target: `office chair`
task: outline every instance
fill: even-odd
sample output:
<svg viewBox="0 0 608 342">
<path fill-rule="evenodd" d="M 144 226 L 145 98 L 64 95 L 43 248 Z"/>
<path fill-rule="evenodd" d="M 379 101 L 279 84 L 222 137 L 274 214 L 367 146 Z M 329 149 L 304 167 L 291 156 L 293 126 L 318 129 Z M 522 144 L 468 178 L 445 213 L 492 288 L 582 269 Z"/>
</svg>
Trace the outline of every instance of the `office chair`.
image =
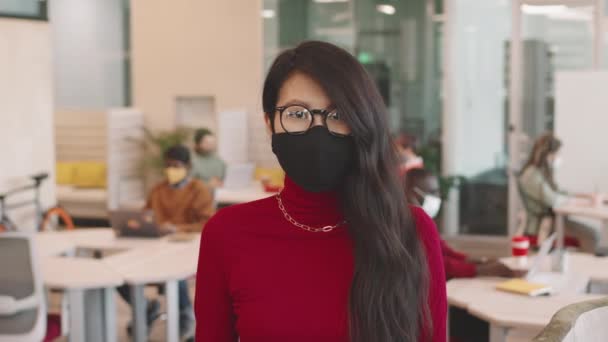
<svg viewBox="0 0 608 342">
<path fill-rule="evenodd" d="M 608 320 L 608 297 L 599 300 L 595 300 L 572 304 L 561 309 L 554 315 L 551 321 L 532 342 L 601 342 L 608 341 L 608 325 L 605 324 Z"/>
<path fill-rule="evenodd" d="M 46 304 L 40 269 L 37 263 L 36 249 L 32 234 L 17 232 L 5 232 L 0 235 L 0 342 L 38 342 L 44 339 L 46 328 Z"/>
</svg>

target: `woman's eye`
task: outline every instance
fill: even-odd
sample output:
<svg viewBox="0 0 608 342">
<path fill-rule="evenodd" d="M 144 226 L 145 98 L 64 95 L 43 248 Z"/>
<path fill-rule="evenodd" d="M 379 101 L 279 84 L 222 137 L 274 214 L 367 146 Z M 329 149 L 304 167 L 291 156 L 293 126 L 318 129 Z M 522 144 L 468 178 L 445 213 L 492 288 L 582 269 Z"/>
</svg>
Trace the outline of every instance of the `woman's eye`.
<svg viewBox="0 0 608 342">
<path fill-rule="evenodd" d="M 328 119 L 336 121 L 340 121 L 341 119 L 341 115 L 336 112 L 332 113 L 331 112 L 328 116 Z"/>
<path fill-rule="evenodd" d="M 292 111 L 288 113 L 289 116 L 296 119 L 306 119 L 308 115 L 306 114 L 309 114 L 305 111 Z"/>
</svg>

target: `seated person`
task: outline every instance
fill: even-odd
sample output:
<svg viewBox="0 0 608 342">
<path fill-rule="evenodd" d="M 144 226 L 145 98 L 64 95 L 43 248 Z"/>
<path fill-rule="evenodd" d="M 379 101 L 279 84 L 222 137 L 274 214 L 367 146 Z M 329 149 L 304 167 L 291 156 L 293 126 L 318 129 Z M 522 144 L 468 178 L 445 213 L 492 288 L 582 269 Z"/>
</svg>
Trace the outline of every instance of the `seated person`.
<svg viewBox="0 0 608 342">
<path fill-rule="evenodd" d="M 446 279 L 461 278 L 469 278 L 486 276 L 505 277 L 510 278 L 523 276 L 524 272 L 512 270 L 498 261 L 485 258 L 477 260 L 469 257 L 465 254 L 452 249 L 441 239 L 441 246 L 443 254 Z M 421 206 L 428 215 L 434 218 L 439 213 L 441 202 L 438 178 L 429 171 L 419 168 L 415 168 L 408 171 L 405 177 L 405 186 L 406 196 L 410 204 Z M 489 328 L 488 323 L 471 315 L 465 310 L 454 307 L 449 307 L 449 329 L 450 341 L 467 342 L 484 342 L 489 340 Z"/>
<path fill-rule="evenodd" d="M 475 259 L 469 257 L 465 254 L 451 249 L 442 239 L 441 244 L 443 253 L 446 279 L 459 278 L 470 278 L 478 276 L 494 276 L 511 278 L 519 275 L 518 273 L 510 269 L 502 263 L 488 258 Z M 441 206 L 441 202 L 438 178 L 429 171 L 424 169 L 416 168 L 408 171 L 405 177 L 405 186 L 406 196 L 410 204 L 421 206 L 429 216 L 433 218 L 438 214 Z"/>
<path fill-rule="evenodd" d="M 172 232 L 200 232 L 203 226 L 214 213 L 214 208 L 211 193 L 200 180 L 194 179 L 190 176 L 191 163 L 189 150 L 185 146 L 177 145 L 167 150 L 164 156 L 166 167 L 165 171 L 166 179 L 155 187 L 150 194 L 145 208 L 154 212 L 156 221 L 160 224 L 162 229 Z M 180 335 L 185 339 L 192 338 L 194 331 L 194 324 L 191 301 L 188 292 L 187 282 L 183 279 L 179 284 Z M 149 301 L 147 307 L 148 325 L 159 317 L 159 306 L 157 301 Z M 130 302 L 130 288 L 125 285 L 118 288 L 118 292 L 125 301 Z"/>
<path fill-rule="evenodd" d="M 554 173 L 561 161 L 559 153 L 562 144 L 560 140 L 555 137 L 550 132 L 540 137 L 535 143 L 528 161 L 523 168 L 518 180 L 522 201 L 526 210 L 526 220 L 525 235 L 536 238 L 539 234 L 542 221 L 546 218 L 551 222 L 550 228 L 554 222 L 553 208 L 557 207 L 568 200 L 568 194 L 560 190 L 554 179 Z M 592 253 L 596 251 L 600 239 L 598 230 L 588 225 L 565 219 L 566 245 L 574 246 L 578 245 L 582 251 Z M 586 195 L 578 195 L 582 197 L 591 197 Z"/>
<path fill-rule="evenodd" d="M 204 128 L 196 131 L 194 138 L 195 148 L 194 147 L 195 153 L 193 157 L 193 167 L 192 176 L 206 183 L 210 188 L 214 189 L 223 185 L 226 173 L 226 163 L 216 154 L 217 144 L 216 138 L 210 130 Z"/>
</svg>

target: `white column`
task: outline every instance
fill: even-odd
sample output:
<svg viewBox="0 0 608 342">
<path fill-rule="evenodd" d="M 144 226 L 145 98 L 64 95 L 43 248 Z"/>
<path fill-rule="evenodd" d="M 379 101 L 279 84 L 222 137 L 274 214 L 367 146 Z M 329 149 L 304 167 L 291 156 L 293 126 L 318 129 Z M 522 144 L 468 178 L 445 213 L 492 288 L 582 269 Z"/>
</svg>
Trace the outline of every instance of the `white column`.
<svg viewBox="0 0 608 342">
<path fill-rule="evenodd" d="M 521 0 L 514 0 L 512 4 L 512 30 L 510 48 L 510 58 L 509 62 L 510 66 L 509 103 L 509 133 L 508 137 L 509 151 L 509 161 L 508 170 L 509 174 L 508 209 L 508 231 L 510 235 L 514 234 L 516 229 L 517 217 L 518 211 L 520 207 L 520 201 L 517 186 L 517 181 L 513 174 L 516 169 L 520 167 L 520 150 L 521 122 L 522 116 L 521 109 L 522 93 L 522 23 Z"/>
<path fill-rule="evenodd" d="M 444 5 L 444 18 L 443 60 L 443 102 L 442 125 L 442 172 L 445 176 L 453 174 L 457 171 L 456 167 L 457 151 L 455 142 L 457 139 L 457 132 L 458 128 L 457 123 L 458 118 L 454 115 L 456 110 L 455 101 L 457 94 L 453 82 L 454 59 L 453 58 L 453 44 L 455 27 L 453 18 L 456 14 L 454 10 L 456 5 L 454 0 L 445 0 Z M 448 199 L 443 207 L 443 226 L 445 235 L 454 235 L 458 234 L 459 218 L 459 197 L 457 191 L 452 191 Z"/>
</svg>

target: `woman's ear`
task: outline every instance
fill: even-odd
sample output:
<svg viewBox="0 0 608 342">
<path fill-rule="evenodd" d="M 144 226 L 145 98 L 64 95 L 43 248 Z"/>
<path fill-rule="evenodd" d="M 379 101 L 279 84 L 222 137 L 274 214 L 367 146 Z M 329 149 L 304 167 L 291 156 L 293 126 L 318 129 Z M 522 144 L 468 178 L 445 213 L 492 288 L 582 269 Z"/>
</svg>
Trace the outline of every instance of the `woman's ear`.
<svg viewBox="0 0 608 342">
<path fill-rule="evenodd" d="M 265 113 L 263 113 L 266 126 L 266 131 L 269 137 L 270 136 L 271 136 L 273 132 L 272 131 L 272 127 L 269 115 L 268 115 Z"/>
</svg>

